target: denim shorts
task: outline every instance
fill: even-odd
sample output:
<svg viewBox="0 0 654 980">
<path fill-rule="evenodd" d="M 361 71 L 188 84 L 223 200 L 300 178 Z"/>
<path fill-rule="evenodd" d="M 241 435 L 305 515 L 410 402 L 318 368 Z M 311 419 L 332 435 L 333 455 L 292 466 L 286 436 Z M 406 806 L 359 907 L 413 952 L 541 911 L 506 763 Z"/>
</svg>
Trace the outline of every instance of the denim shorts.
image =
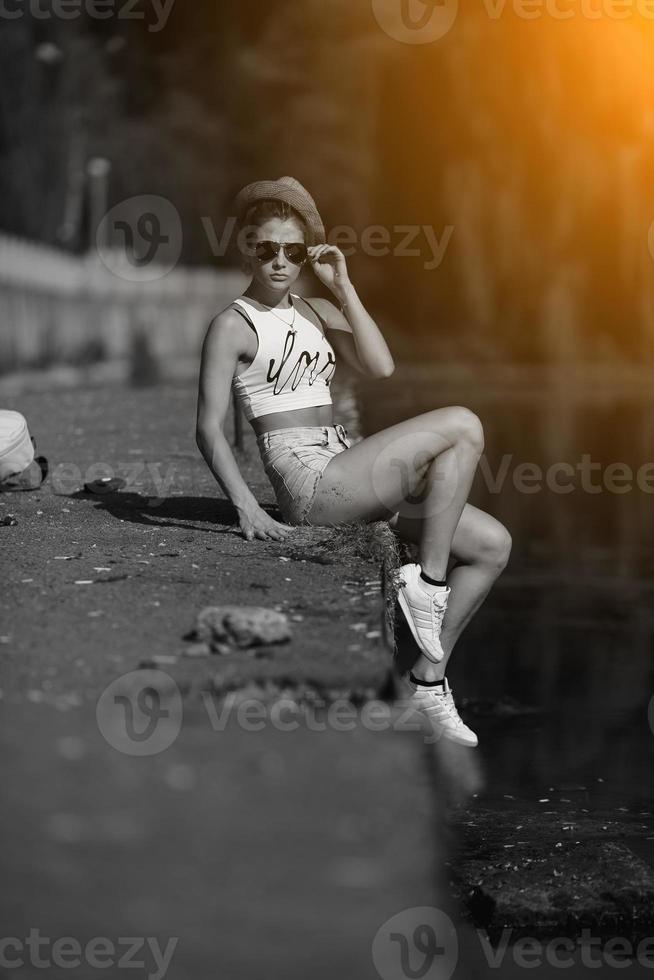
<svg viewBox="0 0 654 980">
<path fill-rule="evenodd" d="M 308 426 L 284 428 L 262 433 L 256 440 L 266 473 L 271 483 L 284 521 L 290 524 L 308 523 L 306 519 L 316 496 L 319 482 L 328 463 L 333 456 L 352 446 L 347 436 L 347 431 L 340 423 L 330 426 Z"/>
</svg>

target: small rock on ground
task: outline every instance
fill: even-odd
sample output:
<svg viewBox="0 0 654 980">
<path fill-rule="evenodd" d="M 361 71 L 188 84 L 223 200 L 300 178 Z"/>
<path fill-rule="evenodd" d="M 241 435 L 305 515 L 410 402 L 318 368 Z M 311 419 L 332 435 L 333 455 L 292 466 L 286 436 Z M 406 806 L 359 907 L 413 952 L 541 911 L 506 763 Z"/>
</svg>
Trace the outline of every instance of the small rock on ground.
<svg viewBox="0 0 654 980">
<path fill-rule="evenodd" d="M 207 607 L 199 613 L 196 624 L 196 640 L 213 646 L 227 642 L 242 648 L 263 644 L 283 643 L 291 639 L 290 625 L 286 614 L 263 607 L 218 606 L 220 607 Z"/>
</svg>

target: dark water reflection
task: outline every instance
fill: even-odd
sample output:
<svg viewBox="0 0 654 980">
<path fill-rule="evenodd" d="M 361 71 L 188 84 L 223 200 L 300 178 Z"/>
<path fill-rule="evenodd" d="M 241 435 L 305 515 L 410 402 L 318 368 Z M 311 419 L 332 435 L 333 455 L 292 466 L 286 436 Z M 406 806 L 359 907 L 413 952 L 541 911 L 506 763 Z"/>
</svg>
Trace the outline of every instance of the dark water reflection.
<svg viewBox="0 0 654 980">
<path fill-rule="evenodd" d="M 543 798 L 585 800 L 590 807 L 608 805 L 636 810 L 654 801 L 654 706 L 647 712 L 654 690 L 654 492 L 654 413 L 644 376 L 616 377 L 597 372 L 478 371 L 401 368 L 388 380 L 359 386 L 361 433 L 367 435 L 404 419 L 446 405 L 466 405 L 481 416 L 486 434 L 485 460 L 476 477 L 470 501 L 502 520 L 513 534 L 514 548 L 509 566 L 459 642 L 449 675 L 459 699 L 470 699 L 470 721 L 481 735 L 481 753 L 487 773 L 487 796 L 501 802 L 505 794 L 531 801 Z M 537 465 L 544 476 L 537 491 L 523 492 L 519 467 L 526 462 Z M 559 468 L 558 481 L 574 488 L 562 494 L 545 481 L 553 466 L 566 463 L 575 470 Z M 506 474 L 500 489 L 492 489 L 492 478 L 501 472 L 503 458 Z M 633 472 L 629 490 L 629 470 L 608 467 L 613 463 L 625 463 Z"/>
</svg>

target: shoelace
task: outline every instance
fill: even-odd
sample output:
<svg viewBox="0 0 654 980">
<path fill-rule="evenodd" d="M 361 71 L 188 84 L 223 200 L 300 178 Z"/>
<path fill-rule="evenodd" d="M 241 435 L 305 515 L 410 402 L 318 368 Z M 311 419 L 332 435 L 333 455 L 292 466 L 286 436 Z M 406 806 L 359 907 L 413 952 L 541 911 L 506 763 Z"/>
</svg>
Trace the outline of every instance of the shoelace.
<svg viewBox="0 0 654 980">
<path fill-rule="evenodd" d="M 446 709 L 450 717 L 454 720 L 456 725 L 460 727 L 464 727 L 464 724 L 456 708 L 453 698 L 453 693 L 451 689 L 444 693 L 444 702 L 446 706 Z"/>
<path fill-rule="evenodd" d="M 445 712 L 452 720 L 456 727 L 465 727 L 463 722 L 457 710 L 454 702 L 452 689 L 438 694 L 434 692 L 435 696 L 439 698 L 441 701 L 442 708 Z"/>
<path fill-rule="evenodd" d="M 435 593 L 432 598 L 432 602 L 435 619 L 435 624 L 437 628 L 441 628 L 446 608 L 446 604 L 440 605 L 437 601 L 441 593 Z"/>
<path fill-rule="evenodd" d="M 435 592 L 432 597 L 432 601 L 438 620 L 439 625 L 442 620 L 445 613 L 446 606 L 439 606 L 436 599 L 443 593 Z M 395 587 L 399 589 L 401 587 L 406 586 L 406 579 L 403 579 L 399 574 L 395 579 Z"/>
<path fill-rule="evenodd" d="M 435 593 L 432 597 L 432 603 L 435 620 L 435 626 L 436 630 L 440 631 L 446 609 L 446 605 L 440 605 L 437 600 L 442 593 Z M 395 582 L 396 588 L 404 587 L 408 584 L 401 576 L 397 575 Z"/>
</svg>

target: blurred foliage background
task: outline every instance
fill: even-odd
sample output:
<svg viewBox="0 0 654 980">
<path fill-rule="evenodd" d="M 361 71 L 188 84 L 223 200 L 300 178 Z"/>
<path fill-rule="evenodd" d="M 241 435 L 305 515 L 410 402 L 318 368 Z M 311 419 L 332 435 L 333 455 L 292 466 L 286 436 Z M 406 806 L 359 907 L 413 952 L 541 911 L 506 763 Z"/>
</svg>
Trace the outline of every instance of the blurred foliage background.
<svg viewBox="0 0 654 980">
<path fill-rule="evenodd" d="M 162 30 L 152 30 L 155 14 L 142 3 L 143 19 L 81 15 L 71 20 L 29 14 L 0 22 L 0 231 L 81 254 L 90 247 L 86 164 L 97 156 L 111 161 L 107 206 L 139 194 L 159 194 L 173 202 L 183 220 L 183 264 L 220 266 L 229 260 L 213 255 L 203 218 L 221 227 L 235 191 L 251 180 L 292 174 L 315 196 L 328 229 L 350 225 L 358 241 L 367 227 L 381 225 L 391 234 L 388 256 L 365 255 L 360 246 L 349 259 L 351 274 L 369 306 L 394 335 L 394 350 L 408 358 L 451 356 L 481 362 L 618 361 L 639 364 L 654 353 L 654 259 L 650 251 L 650 226 L 654 217 L 654 23 L 633 12 L 629 18 L 574 16 L 568 19 L 520 17 L 509 3 L 495 8 L 481 2 L 460 10 L 451 31 L 431 44 L 402 44 L 381 29 L 369 0 L 281 0 L 271 5 L 242 0 L 176 0 Z M 415 224 L 417 256 L 393 254 L 403 237 L 395 228 Z M 437 268 L 421 227 L 430 226 L 439 242 L 451 234 Z"/>
</svg>

